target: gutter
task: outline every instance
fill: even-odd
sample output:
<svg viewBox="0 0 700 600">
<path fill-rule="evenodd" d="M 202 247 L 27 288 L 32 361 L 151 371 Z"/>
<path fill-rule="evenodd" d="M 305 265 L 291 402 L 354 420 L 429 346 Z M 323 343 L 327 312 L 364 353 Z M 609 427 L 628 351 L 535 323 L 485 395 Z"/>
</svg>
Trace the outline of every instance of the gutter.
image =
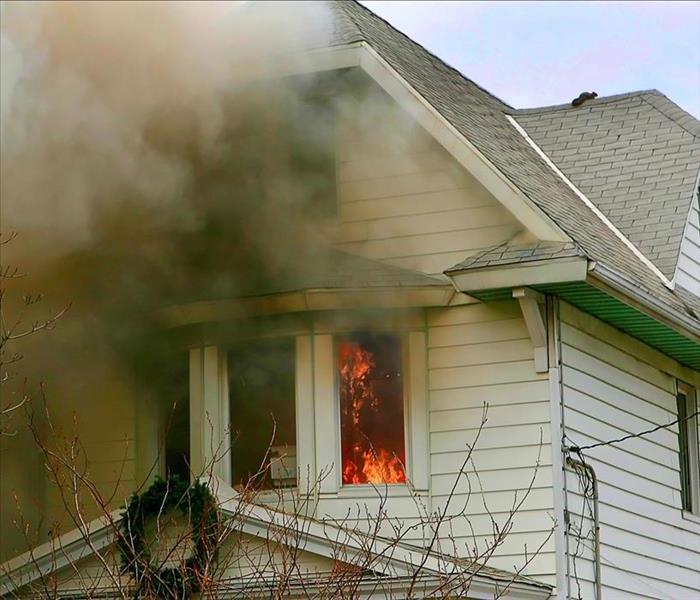
<svg viewBox="0 0 700 600">
<path fill-rule="evenodd" d="M 649 308 L 655 313 L 650 316 L 668 325 L 682 335 L 694 338 L 696 342 L 700 344 L 700 323 L 685 313 L 672 308 L 666 303 L 661 301 L 655 296 L 642 290 L 625 277 L 597 262 L 591 262 L 589 266 L 589 272 L 594 280 L 590 283 L 595 284 L 595 278 L 603 284 L 595 286 L 604 291 L 611 291 L 604 288 L 610 287 L 616 296 L 622 294 L 640 306 L 634 306 L 649 315 Z"/>
</svg>

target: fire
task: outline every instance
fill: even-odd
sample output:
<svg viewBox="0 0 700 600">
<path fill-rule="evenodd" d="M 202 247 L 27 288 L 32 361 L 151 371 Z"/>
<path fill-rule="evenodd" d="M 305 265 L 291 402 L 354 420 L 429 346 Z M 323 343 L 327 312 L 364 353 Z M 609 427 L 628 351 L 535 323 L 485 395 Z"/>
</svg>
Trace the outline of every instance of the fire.
<svg viewBox="0 0 700 600">
<path fill-rule="evenodd" d="M 344 484 L 391 483 L 404 483 L 406 479 L 403 463 L 405 452 L 403 440 L 403 409 L 400 382 L 397 374 L 379 372 L 374 354 L 364 344 L 354 341 L 344 341 L 339 346 L 338 361 L 339 365 L 342 443 L 342 478 Z M 384 420 L 388 417 L 398 419 L 399 427 L 392 427 Z"/>
<path fill-rule="evenodd" d="M 362 453 L 362 469 L 358 470 L 356 462 L 349 459 L 345 461 L 343 471 L 343 482 L 347 484 L 384 483 L 404 483 L 406 479 L 402 463 L 398 458 L 382 448 L 377 454 L 368 449 Z"/>
</svg>

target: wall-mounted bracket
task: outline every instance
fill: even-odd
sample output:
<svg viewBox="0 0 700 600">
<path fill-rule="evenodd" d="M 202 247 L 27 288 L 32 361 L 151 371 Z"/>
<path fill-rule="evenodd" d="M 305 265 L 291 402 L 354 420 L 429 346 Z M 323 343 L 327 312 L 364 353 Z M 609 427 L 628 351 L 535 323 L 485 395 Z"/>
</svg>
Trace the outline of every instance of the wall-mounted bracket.
<svg viewBox="0 0 700 600">
<path fill-rule="evenodd" d="M 527 329 L 534 347 L 534 359 L 536 372 L 543 373 L 548 371 L 547 334 L 540 307 L 540 302 L 542 295 L 535 291 L 528 288 L 521 287 L 512 289 L 512 297 L 518 300 L 525 322 Z"/>
</svg>

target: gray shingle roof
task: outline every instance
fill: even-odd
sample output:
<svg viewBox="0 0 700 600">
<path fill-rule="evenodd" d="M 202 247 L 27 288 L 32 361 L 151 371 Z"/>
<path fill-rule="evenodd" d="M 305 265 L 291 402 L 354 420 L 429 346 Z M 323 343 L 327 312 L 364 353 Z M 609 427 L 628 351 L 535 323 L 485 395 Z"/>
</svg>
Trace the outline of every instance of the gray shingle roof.
<svg viewBox="0 0 700 600">
<path fill-rule="evenodd" d="M 351 0 L 329 3 L 334 16 L 343 26 L 336 26 L 335 36 L 329 41 L 330 45 L 340 45 L 361 39 L 370 45 L 430 104 L 484 155 L 508 179 L 580 246 L 587 256 L 622 274 L 641 290 L 651 294 L 675 310 L 686 312 L 686 307 L 681 298 L 668 289 L 654 271 L 641 260 L 550 167 L 527 142 L 507 119 L 513 109 L 469 80 L 366 8 Z"/>
<path fill-rule="evenodd" d="M 673 276 L 700 163 L 700 122 L 674 104 L 658 91 L 651 90 L 596 99 L 577 107 L 567 105 L 515 111 L 514 115 L 529 135 L 563 172 L 670 280 Z"/>
<path fill-rule="evenodd" d="M 447 286 L 451 285 L 445 279 L 424 274 L 337 250 L 318 247 L 287 248 L 278 255 L 262 257 L 246 257 L 242 263 L 231 262 L 228 271 L 214 273 L 202 272 L 201 280 L 187 287 L 191 290 L 179 302 L 249 297 L 316 289 L 335 290 Z"/>
<path fill-rule="evenodd" d="M 519 264 L 544 260 L 585 256 L 575 243 L 565 242 L 539 242 L 531 244 L 510 244 L 506 242 L 501 244 L 484 249 L 445 271 L 445 273 L 451 273 L 473 269 L 488 267 Z"/>
</svg>

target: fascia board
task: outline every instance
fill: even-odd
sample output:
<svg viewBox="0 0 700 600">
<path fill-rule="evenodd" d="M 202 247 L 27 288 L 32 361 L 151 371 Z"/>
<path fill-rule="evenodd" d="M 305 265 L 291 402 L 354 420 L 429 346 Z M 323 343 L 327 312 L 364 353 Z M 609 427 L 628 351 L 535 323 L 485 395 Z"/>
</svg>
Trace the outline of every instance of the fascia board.
<svg viewBox="0 0 700 600">
<path fill-rule="evenodd" d="M 308 310 L 334 310 L 352 308 L 401 308 L 447 306 L 455 292 L 454 287 L 446 286 L 406 287 L 376 289 L 344 290 L 313 290 L 306 292 L 306 297 Z"/>
<path fill-rule="evenodd" d="M 430 286 L 410 286 L 346 289 L 315 289 L 262 296 L 227 300 L 205 301 L 169 307 L 160 311 L 159 316 L 164 327 L 169 328 L 208 322 L 218 322 L 249 317 L 313 311 L 341 310 L 351 308 L 400 308 L 448 306 L 456 291 L 450 284 Z"/>
<path fill-rule="evenodd" d="M 77 560 L 91 556 L 95 550 L 99 551 L 113 543 L 114 539 L 113 524 L 119 521 L 121 513 L 121 509 L 110 512 L 109 516 L 100 517 L 86 524 L 85 531 L 77 528 L 63 535 L 54 541 L 45 543 L 0 565 L 0 596 L 11 593 L 18 587 L 23 587 L 42 577 L 72 564 Z"/>
<path fill-rule="evenodd" d="M 566 242 L 571 240 L 565 232 L 524 194 L 462 134 L 441 114 L 430 104 L 380 55 L 368 44 L 364 41 L 360 58 L 360 67 L 377 83 L 431 135 L 511 213 L 522 225 L 536 237 L 541 240 Z"/>
<path fill-rule="evenodd" d="M 420 578 L 415 584 L 411 577 L 378 581 L 374 579 L 359 581 L 353 588 L 353 598 L 360 600 L 385 600 L 389 597 L 401 597 L 412 589 L 411 597 L 419 598 L 426 597 L 434 597 L 434 590 L 438 589 L 443 581 L 437 576 Z M 468 596 L 471 600 L 492 600 L 496 598 L 503 598 L 507 600 L 545 600 L 550 598 L 551 589 L 530 587 L 521 583 L 514 583 L 503 593 L 504 583 L 480 578 L 477 574 L 469 585 Z M 249 582 L 232 581 L 221 591 L 217 590 L 217 597 L 237 599 L 244 593 L 253 597 L 258 597 Z M 286 588 L 286 598 L 308 598 L 310 593 L 323 592 L 323 583 L 319 584 L 312 580 L 298 585 L 292 584 Z M 269 587 L 260 585 L 260 597 L 266 597 L 269 593 Z"/>
<path fill-rule="evenodd" d="M 277 54 L 260 60 L 256 65 L 249 79 L 244 75 L 249 67 L 245 64 L 241 65 L 244 80 L 253 81 L 268 80 L 272 78 L 300 75 L 356 67 L 360 66 L 360 59 L 363 42 L 357 42 L 350 44 L 327 47 L 300 52 L 294 52 L 284 56 Z"/>
<path fill-rule="evenodd" d="M 550 284 L 585 280 L 588 267 L 588 261 L 584 256 L 575 258 L 542 260 L 523 264 L 488 267 L 479 268 L 449 275 L 458 290 L 467 293 L 482 290 Z"/>
</svg>

